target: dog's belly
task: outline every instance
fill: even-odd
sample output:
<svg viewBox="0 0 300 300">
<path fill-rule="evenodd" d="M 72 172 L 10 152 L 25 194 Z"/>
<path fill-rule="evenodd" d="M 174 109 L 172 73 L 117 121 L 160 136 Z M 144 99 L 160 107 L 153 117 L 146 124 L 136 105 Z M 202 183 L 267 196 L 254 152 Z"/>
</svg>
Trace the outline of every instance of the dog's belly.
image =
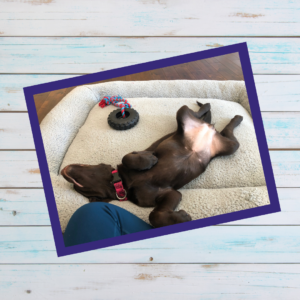
<svg viewBox="0 0 300 300">
<path fill-rule="evenodd" d="M 184 131 L 184 143 L 186 148 L 191 151 L 199 153 L 206 152 L 210 151 L 214 138 L 216 131 L 213 125 L 207 123 L 203 123 L 199 124 L 198 122 L 198 126 L 190 127 Z"/>
<path fill-rule="evenodd" d="M 158 158 L 158 163 L 151 170 L 153 173 L 153 179 L 155 179 L 155 183 L 163 183 L 163 187 L 167 187 L 169 186 L 178 189 L 197 177 L 204 172 L 211 159 L 211 151 L 212 145 L 216 132 L 213 125 L 202 123 L 185 131 L 183 136 L 179 139 L 175 136 L 170 137 L 161 143 L 156 149 L 155 154 Z"/>
<path fill-rule="evenodd" d="M 198 153 L 184 149 L 186 151 L 180 150 L 182 151 L 171 152 L 167 155 L 158 158 L 158 162 L 152 169 L 148 171 L 151 175 L 151 181 L 154 185 L 164 189 L 165 188 L 171 188 L 178 189 L 180 188 L 204 172 L 206 165 L 202 161 L 206 161 L 207 159 L 200 158 Z"/>
</svg>

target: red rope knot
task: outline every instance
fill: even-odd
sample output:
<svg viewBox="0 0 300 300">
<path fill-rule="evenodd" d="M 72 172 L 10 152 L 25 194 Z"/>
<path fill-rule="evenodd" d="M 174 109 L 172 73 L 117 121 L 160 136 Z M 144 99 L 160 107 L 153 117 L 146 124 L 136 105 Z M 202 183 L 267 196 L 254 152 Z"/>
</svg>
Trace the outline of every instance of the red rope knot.
<svg viewBox="0 0 300 300">
<path fill-rule="evenodd" d="M 131 108 L 131 106 L 126 99 L 124 99 L 120 96 L 116 96 L 108 97 L 110 96 L 106 96 L 99 102 L 99 106 L 103 108 L 111 104 L 117 107 L 121 108 L 122 117 L 125 118 L 125 108 Z"/>
</svg>

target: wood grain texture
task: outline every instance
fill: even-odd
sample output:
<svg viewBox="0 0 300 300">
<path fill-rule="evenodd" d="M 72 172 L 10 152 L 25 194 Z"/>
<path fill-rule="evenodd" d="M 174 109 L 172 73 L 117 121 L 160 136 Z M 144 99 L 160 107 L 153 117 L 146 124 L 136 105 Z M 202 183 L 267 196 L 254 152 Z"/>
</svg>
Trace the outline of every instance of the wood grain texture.
<svg viewBox="0 0 300 300">
<path fill-rule="evenodd" d="M 31 132 L 31 128 L 28 113 L 2 113 L 0 116 L 0 149 L 35 149 L 33 140 L 33 136 Z"/>
<path fill-rule="evenodd" d="M 276 111 L 280 112 L 291 111 L 295 112 L 300 110 L 300 75 L 255 75 L 254 78 L 259 101 L 261 111 L 267 111 L 271 112 Z"/>
<path fill-rule="evenodd" d="M 214 48 L 243 42 L 247 42 L 249 53 L 254 74 L 300 74 L 300 39 L 282 38 L 203 38 L 180 37 L 168 38 L 164 37 L 154 38 L 148 37 L 142 38 L 106 37 L 76 38 L 65 37 L 57 38 L 35 37 L 19 37 L 15 38 L 5 37 L 0 39 L 0 56 L 5 58 L 0 61 L 0 73 L 21 73 L 34 74 L 38 73 L 69 74 L 86 74 L 145 62 Z"/>
<path fill-rule="evenodd" d="M 178 0 L 145 0 L 139 1 L 129 0 L 125 2 L 116 0 L 106 0 L 95 3 L 91 0 L 82 1 L 78 0 L 72 1 L 72 6 L 68 0 L 61 1 L 45 0 L 25 0 L 21 1 L 15 0 L 4 0 L 4 8 L 1 14 L 0 27 L 2 36 L 105 36 L 296 36 L 300 36 L 299 15 L 299 1 L 278 0 L 266 1 L 254 0 L 250 3 L 246 1 L 238 1 L 230 0 L 226 1 L 210 2 L 202 0 L 189 0 L 188 3 Z"/>
<path fill-rule="evenodd" d="M 0 264 L 36 263 L 54 263 L 58 264 L 69 263 L 192 263 L 300 263 L 300 251 L 299 226 L 213 226 L 184 232 L 116 246 L 57 258 L 51 227 L 0 227 Z"/>
<path fill-rule="evenodd" d="M 15 151 L 0 151 L 0 169 L 5 171 L 0 173 L 0 187 L 43 187 L 39 168 L 35 151 L 21 151 L 23 152 Z"/>
<path fill-rule="evenodd" d="M 300 151 L 270 151 L 270 155 L 272 163 L 273 172 L 275 176 L 276 186 L 279 187 L 300 187 L 300 171 L 299 173 L 300 167 Z"/>
<path fill-rule="evenodd" d="M 261 111 L 300 111 L 300 75 L 255 75 L 254 77 L 259 100 Z M 28 86 L 64 79 L 73 77 L 73 74 L 65 75 L 48 75 L 0 75 L 0 111 L 27 111 L 26 104 L 22 88 Z M 159 74 L 159 68 L 155 73 Z"/>
<path fill-rule="evenodd" d="M 76 87 L 69 87 L 71 88 L 66 88 L 52 91 L 40 94 L 34 95 L 34 101 L 39 123 L 40 124 L 46 115 L 62 100 L 64 96 L 66 96 L 69 92 L 75 88 Z"/>
<path fill-rule="evenodd" d="M 83 264 L 78 265 L 6 265 L 1 267 L 0 278 L 0 288 L 9 299 L 24 299 L 29 297 L 33 300 L 60 298 L 77 300 L 86 299 L 131 299 L 136 300 L 145 299 L 149 300 L 156 299 L 172 299 L 176 300 L 189 299 L 193 300 L 204 299 L 229 299 L 233 300 L 266 299 L 283 300 L 281 299 L 298 300 L 300 286 L 299 281 L 300 269 L 298 264 L 283 264 L 279 265 L 269 264 L 232 265 L 222 264 L 190 264 L 186 265 L 178 264 L 159 265 L 155 264 L 149 265 L 140 264 L 132 265 L 95 265 Z"/>
<path fill-rule="evenodd" d="M 0 111 L 27 111 L 26 103 L 23 91 L 23 87 L 25 87 L 39 84 L 54 81 L 72 77 L 72 75 L 0 75 Z"/>
<path fill-rule="evenodd" d="M 269 149 L 277 149 L 275 148 L 287 149 L 300 148 L 300 112 L 263 112 L 262 116 Z"/>
<path fill-rule="evenodd" d="M 39 225 L 50 225 L 49 217 L 44 191 L 43 189 L 0 189 L 0 225 L 10 226 Z"/>
<path fill-rule="evenodd" d="M 43 189 L 0 189 L 0 226 L 29 226 L 37 225 L 50 226 L 50 221 L 46 201 Z M 300 225 L 300 201 L 299 199 L 300 189 L 296 188 L 277 188 L 281 208 L 281 212 L 250 218 L 228 223 L 226 223 L 226 226 L 247 225 Z"/>
</svg>

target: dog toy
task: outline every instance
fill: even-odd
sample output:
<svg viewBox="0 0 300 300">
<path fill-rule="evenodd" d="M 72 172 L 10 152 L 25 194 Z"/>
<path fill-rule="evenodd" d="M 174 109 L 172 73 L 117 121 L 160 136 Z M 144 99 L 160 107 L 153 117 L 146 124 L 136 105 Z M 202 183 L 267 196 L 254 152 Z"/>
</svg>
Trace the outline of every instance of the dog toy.
<svg viewBox="0 0 300 300">
<path fill-rule="evenodd" d="M 109 97 L 110 96 L 106 96 L 100 101 L 99 106 L 101 106 L 103 108 L 111 104 L 117 107 L 120 107 L 121 109 L 122 117 L 125 118 L 125 108 L 131 108 L 131 106 L 126 99 L 123 99 L 123 98 L 119 96 L 115 96 Z"/>
<path fill-rule="evenodd" d="M 138 123 L 139 119 L 139 115 L 137 111 L 133 109 L 126 99 L 123 99 L 123 98 L 119 96 L 115 96 L 109 97 L 110 96 L 106 96 L 99 102 L 99 106 L 103 108 L 111 104 L 117 107 L 120 107 L 120 109 L 114 110 L 108 117 L 108 124 L 113 128 L 117 130 L 125 130 L 129 129 L 133 127 Z"/>
</svg>

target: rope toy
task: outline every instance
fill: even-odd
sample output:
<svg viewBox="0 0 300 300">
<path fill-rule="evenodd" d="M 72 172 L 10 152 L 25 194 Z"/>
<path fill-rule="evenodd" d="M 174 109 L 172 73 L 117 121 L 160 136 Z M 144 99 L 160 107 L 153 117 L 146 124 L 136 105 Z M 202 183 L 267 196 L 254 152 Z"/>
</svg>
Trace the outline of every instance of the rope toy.
<svg viewBox="0 0 300 300">
<path fill-rule="evenodd" d="M 103 108 L 111 104 L 117 107 L 121 108 L 122 118 L 125 118 L 125 108 L 131 108 L 131 106 L 126 99 L 124 99 L 120 96 L 116 96 L 108 97 L 110 96 L 106 96 L 99 102 L 99 106 Z"/>
</svg>

